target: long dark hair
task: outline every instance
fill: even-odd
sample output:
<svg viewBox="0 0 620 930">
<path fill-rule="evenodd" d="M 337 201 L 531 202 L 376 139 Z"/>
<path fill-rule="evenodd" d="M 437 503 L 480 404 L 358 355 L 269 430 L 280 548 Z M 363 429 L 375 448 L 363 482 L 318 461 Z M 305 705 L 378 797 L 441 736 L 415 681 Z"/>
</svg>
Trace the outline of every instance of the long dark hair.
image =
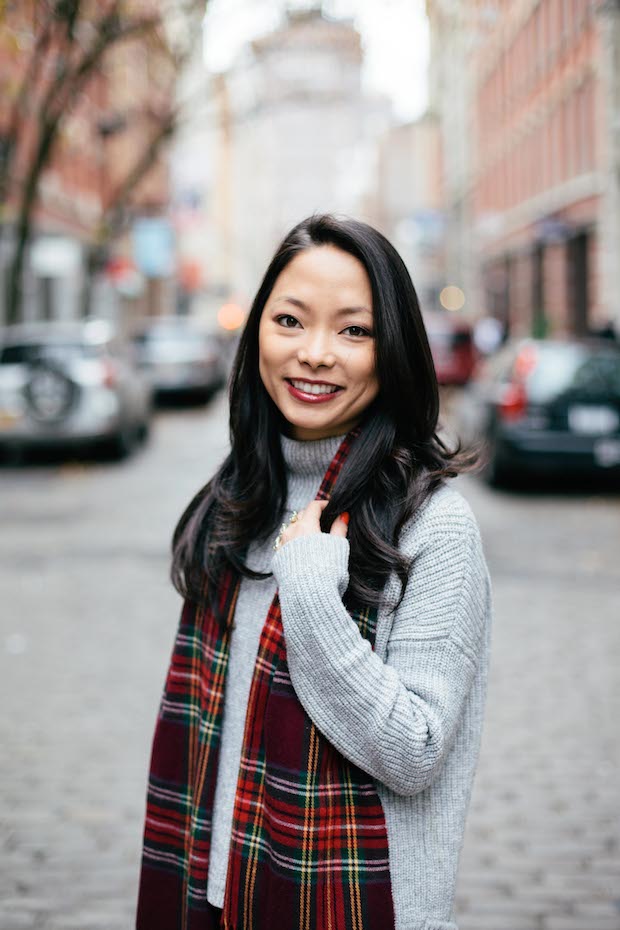
<svg viewBox="0 0 620 930">
<path fill-rule="evenodd" d="M 445 478 L 455 476 L 467 462 L 458 449 L 450 451 L 438 435 L 439 395 L 436 375 L 415 289 L 404 263 L 390 242 L 370 225 L 351 219 L 317 214 L 299 223 L 282 241 L 265 274 L 252 305 L 234 360 L 229 388 L 231 451 L 213 478 L 196 495 L 182 515 L 174 533 L 171 578 L 176 590 L 191 601 L 208 602 L 217 610 L 218 582 L 227 566 L 246 577 L 261 578 L 269 576 L 251 571 L 244 562 L 249 544 L 275 536 L 287 501 L 287 481 L 279 434 L 288 432 L 288 425 L 263 386 L 259 371 L 258 333 L 261 315 L 278 276 L 294 257 L 308 248 L 332 245 L 356 257 L 366 269 L 371 285 L 379 393 L 364 415 L 360 435 L 354 441 L 331 498 L 322 515 L 321 527 L 325 532 L 342 511 L 349 511 L 350 581 L 344 602 L 359 607 L 379 605 L 389 573 L 397 571 L 403 596 L 411 563 L 397 548 L 402 527 Z"/>
</svg>

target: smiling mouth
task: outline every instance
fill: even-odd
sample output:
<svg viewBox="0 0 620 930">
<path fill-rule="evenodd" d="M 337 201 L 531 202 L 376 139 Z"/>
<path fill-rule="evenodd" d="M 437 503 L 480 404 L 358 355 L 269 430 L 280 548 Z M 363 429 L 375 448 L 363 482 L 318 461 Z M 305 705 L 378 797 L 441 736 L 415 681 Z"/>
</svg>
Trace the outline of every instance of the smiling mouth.
<svg viewBox="0 0 620 930">
<path fill-rule="evenodd" d="M 335 393 L 344 389 L 341 386 L 325 382 L 313 382 L 300 379 L 292 379 L 286 378 L 285 380 L 297 390 L 306 394 L 317 395 L 326 395 Z"/>
</svg>

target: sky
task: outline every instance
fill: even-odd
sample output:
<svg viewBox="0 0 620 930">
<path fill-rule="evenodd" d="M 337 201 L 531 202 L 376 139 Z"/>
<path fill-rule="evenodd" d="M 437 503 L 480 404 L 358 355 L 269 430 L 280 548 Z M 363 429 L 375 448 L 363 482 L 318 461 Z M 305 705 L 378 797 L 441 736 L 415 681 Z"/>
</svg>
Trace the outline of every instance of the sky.
<svg viewBox="0 0 620 930">
<path fill-rule="evenodd" d="M 424 111 L 427 97 L 428 30 L 424 9 L 424 0 L 325 0 L 324 9 L 332 16 L 352 17 L 361 35 L 365 53 L 363 78 L 364 86 L 370 91 L 384 93 L 392 100 L 396 117 L 403 121 L 416 118 Z M 281 14 L 284 0 L 210 0 L 205 21 L 205 58 L 208 69 L 216 71 L 225 69 L 245 42 L 275 27 Z"/>
</svg>

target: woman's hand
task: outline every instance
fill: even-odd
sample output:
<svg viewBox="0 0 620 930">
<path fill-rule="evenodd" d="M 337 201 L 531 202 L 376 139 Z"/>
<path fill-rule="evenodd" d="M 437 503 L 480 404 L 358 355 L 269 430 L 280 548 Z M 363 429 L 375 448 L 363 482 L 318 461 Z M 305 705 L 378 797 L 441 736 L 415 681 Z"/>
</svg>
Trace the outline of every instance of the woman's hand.
<svg viewBox="0 0 620 930">
<path fill-rule="evenodd" d="M 297 515 L 293 522 L 290 522 L 279 536 L 275 548 L 279 549 L 287 542 L 295 538 L 320 533 L 320 518 L 323 511 L 328 502 L 327 500 L 314 500 L 301 511 Z M 346 537 L 349 518 L 349 514 L 345 512 L 335 519 L 330 529 L 330 535 Z"/>
</svg>

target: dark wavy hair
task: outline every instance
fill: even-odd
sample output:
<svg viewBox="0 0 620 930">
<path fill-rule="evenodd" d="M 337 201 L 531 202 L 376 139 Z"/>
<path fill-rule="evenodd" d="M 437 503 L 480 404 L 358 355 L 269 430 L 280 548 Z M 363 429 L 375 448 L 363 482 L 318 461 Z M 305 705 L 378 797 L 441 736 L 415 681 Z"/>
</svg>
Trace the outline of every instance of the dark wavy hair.
<svg viewBox="0 0 620 930">
<path fill-rule="evenodd" d="M 279 274 L 297 254 L 314 247 L 334 246 L 354 256 L 365 267 L 371 286 L 379 394 L 364 413 L 360 435 L 355 439 L 321 519 L 321 530 L 327 531 L 338 514 L 349 511 L 350 582 L 344 599 L 348 606 L 378 607 L 387 578 L 394 570 L 401 581 L 401 600 L 405 590 L 411 562 L 397 549 L 403 525 L 445 478 L 453 477 L 469 463 L 459 447 L 450 451 L 438 435 L 439 393 L 433 362 L 414 286 L 400 255 L 383 235 L 362 221 L 316 214 L 296 225 L 280 244 L 258 289 L 236 352 L 229 386 L 231 451 L 213 478 L 197 493 L 181 517 L 173 535 L 172 581 L 179 594 L 198 603 L 208 602 L 217 611 L 218 582 L 227 567 L 250 579 L 269 577 L 248 568 L 244 559 L 251 541 L 265 541 L 277 533 L 287 500 L 287 479 L 279 436 L 290 428 L 264 387 L 259 372 L 259 320 Z"/>
</svg>

